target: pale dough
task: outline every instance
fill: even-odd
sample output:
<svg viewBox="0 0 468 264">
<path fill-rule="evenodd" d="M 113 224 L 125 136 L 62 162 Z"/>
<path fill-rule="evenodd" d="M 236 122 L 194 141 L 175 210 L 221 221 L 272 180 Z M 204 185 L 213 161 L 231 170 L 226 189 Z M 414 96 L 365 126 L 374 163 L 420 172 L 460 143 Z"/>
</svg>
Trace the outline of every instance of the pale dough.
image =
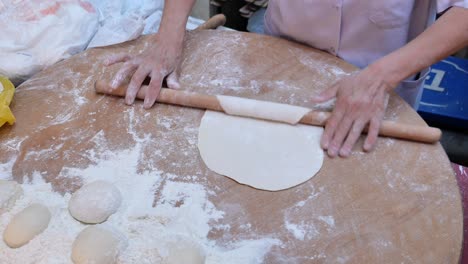
<svg viewBox="0 0 468 264">
<path fill-rule="evenodd" d="M 0 180 L 0 215 L 10 209 L 15 203 L 18 198 L 22 196 L 23 192 L 21 185 L 14 181 Z"/>
<path fill-rule="evenodd" d="M 72 195 L 69 202 L 69 212 L 74 218 L 84 223 L 94 224 L 106 221 L 108 217 L 116 212 L 120 206 L 122 199 L 120 191 L 111 183 L 106 181 L 96 181 L 91 183 L 90 183 L 83 186 Z"/>
<path fill-rule="evenodd" d="M 261 119 L 292 124 L 297 124 L 304 115 L 311 111 L 311 109 L 303 107 L 271 102 L 243 98 L 228 96 L 218 95 L 217 98 L 225 113 L 231 115 Z"/>
<path fill-rule="evenodd" d="M 169 247 L 169 253 L 167 257 L 164 262 L 164 264 L 205 264 L 205 254 L 203 250 L 200 246 L 193 242 L 180 240 L 175 243 L 172 243 Z"/>
<path fill-rule="evenodd" d="M 71 258 L 74 264 L 112 264 L 117 262 L 118 255 L 127 247 L 127 240 L 121 233 L 107 226 L 98 225 L 87 227 L 79 233 L 72 246 L 72 253 Z"/>
<path fill-rule="evenodd" d="M 286 189 L 302 183 L 313 177 L 321 168 L 324 155 L 319 143 L 324 128 L 304 125 L 293 125 L 228 115 L 216 112 L 206 111 L 199 128 L 198 145 L 201 156 L 207 167 L 215 172 L 229 177 L 240 183 L 260 189 L 274 191 Z M 297 114 L 296 121 L 302 117 Z"/>
<path fill-rule="evenodd" d="M 32 239 L 36 236 L 44 231 L 47 227 L 50 221 L 51 217 L 50 211 L 44 205 L 38 204 L 33 204 L 16 214 L 5 229 L 3 237 L 5 242 L 9 247 L 13 248 L 17 248 L 22 246 L 28 243 Z"/>
</svg>

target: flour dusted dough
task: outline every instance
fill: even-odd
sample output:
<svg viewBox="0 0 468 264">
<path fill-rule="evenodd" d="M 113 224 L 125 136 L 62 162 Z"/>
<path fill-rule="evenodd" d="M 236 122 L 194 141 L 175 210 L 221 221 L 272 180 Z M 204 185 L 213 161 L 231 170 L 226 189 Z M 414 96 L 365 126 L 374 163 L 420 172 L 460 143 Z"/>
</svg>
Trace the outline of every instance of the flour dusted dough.
<svg viewBox="0 0 468 264">
<path fill-rule="evenodd" d="M 274 191 L 286 189 L 302 183 L 314 176 L 321 168 L 323 160 L 323 151 L 320 147 L 319 142 L 323 131 L 321 127 L 308 126 L 299 124 L 294 126 L 287 124 L 228 115 L 207 110 L 202 119 L 199 131 L 198 145 L 201 156 L 208 168 L 218 173 L 229 177 L 240 183 L 260 189 Z"/>
<path fill-rule="evenodd" d="M 109 216 L 115 213 L 120 206 L 122 198 L 120 192 L 112 183 L 105 181 L 96 181 L 85 185 L 73 194 L 69 202 L 69 212 L 74 218 L 82 222 L 92 224 L 101 223 L 107 220 Z"/>
<path fill-rule="evenodd" d="M 119 232 L 107 226 L 101 225 L 96 225 L 94 226 L 90 226 L 86 228 L 79 233 L 72 246 L 72 253 L 71 258 L 74 264 L 112 264 L 117 262 L 118 255 L 127 247 L 127 239 Z"/>
<path fill-rule="evenodd" d="M 51 217 L 50 211 L 44 205 L 38 204 L 33 204 L 23 210 L 13 217 L 11 221 L 5 229 L 3 238 L 5 242 L 9 247 L 13 248 L 17 248 L 22 246 L 28 243 L 32 239 L 36 236 L 44 231 L 47 227 L 50 221 Z"/>
<path fill-rule="evenodd" d="M 164 263 L 167 264 L 205 264 L 205 254 L 202 248 L 194 242 L 190 241 L 185 241 L 181 240 L 171 244 L 169 250 L 169 254 Z"/>
<path fill-rule="evenodd" d="M 235 97 L 218 95 L 217 98 L 221 106 L 226 113 L 230 115 L 248 117 L 292 124 L 297 124 L 303 116 L 312 110 L 307 108 L 278 103 L 263 101 Z"/>
<path fill-rule="evenodd" d="M 0 180 L 0 215 L 1 215 L 12 207 L 18 198 L 22 196 L 23 192 L 22 188 L 21 187 L 18 183 L 14 181 Z"/>
</svg>

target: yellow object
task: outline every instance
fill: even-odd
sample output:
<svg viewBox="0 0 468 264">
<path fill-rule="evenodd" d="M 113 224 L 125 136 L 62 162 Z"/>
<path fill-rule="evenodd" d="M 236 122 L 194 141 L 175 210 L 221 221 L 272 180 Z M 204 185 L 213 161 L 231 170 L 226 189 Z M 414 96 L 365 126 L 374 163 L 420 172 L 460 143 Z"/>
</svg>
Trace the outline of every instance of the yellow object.
<svg viewBox="0 0 468 264">
<path fill-rule="evenodd" d="M 0 127 L 4 125 L 7 121 L 10 125 L 13 125 L 16 120 L 14 116 L 9 107 L 9 106 L 11 102 L 15 91 L 15 87 L 14 86 L 7 78 L 0 76 Z"/>
</svg>

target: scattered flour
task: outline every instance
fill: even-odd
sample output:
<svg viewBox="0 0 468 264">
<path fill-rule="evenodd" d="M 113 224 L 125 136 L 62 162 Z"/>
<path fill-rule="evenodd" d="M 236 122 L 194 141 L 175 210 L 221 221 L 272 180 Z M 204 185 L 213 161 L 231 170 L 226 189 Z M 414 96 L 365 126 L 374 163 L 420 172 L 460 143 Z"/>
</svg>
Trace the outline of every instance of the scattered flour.
<svg viewBox="0 0 468 264">
<path fill-rule="evenodd" d="M 317 218 L 322 221 L 326 223 L 328 226 L 332 228 L 335 227 L 335 222 L 334 217 L 330 215 L 331 216 L 318 216 Z"/>
<path fill-rule="evenodd" d="M 325 188 L 323 186 L 319 188 L 318 192 L 315 192 L 315 189 L 312 185 L 312 190 L 310 195 L 304 200 L 300 201 L 295 204 L 295 207 L 302 207 L 310 200 L 312 200 L 317 197 L 320 193 L 324 191 Z"/>
<path fill-rule="evenodd" d="M 319 232 L 315 226 L 311 223 L 306 223 L 303 221 L 296 223 L 298 224 L 290 222 L 291 221 L 287 219 L 285 221 L 285 226 L 286 228 L 296 239 L 301 240 L 312 240 L 317 237 L 318 237 L 319 233 Z"/>
<path fill-rule="evenodd" d="M 288 231 L 292 233 L 295 238 L 300 240 L 304 240 L 305 235 L 306 231 L 298 226 L 298 225 L 290 223 L 291 222 L 286 222 L 285 225 Z"/>
<path fill-rule="evenodd" d="M 207 237 L 212 228 L 230 229 L 229 225 L 216 225 L 218 221 L 223 218 L 224 212 L 217 209 L 209 200 L 210 192 L 200 183 L 178 182 L 179 177 L 156 170 L 137 173 L 137 166 L 142 146 L 143 139 L 132 148 L 118 152 L 107 150 L 95 164 L 84 169 L 78 168 L 63 168 L 59 177 L 80 177 L 83 184 L 98 180 L 110 181 L 121 191 L 123 199 L 121 208 L 104 223 L 111 226 L 127 236 L 128 246 L 119 258 L 119 263 L 160 263 L 168 253 L 167 245 L 172 241 L 183 238 L 198 243 L 205 251 L 207 255 L 206 263 L 261 263 L 272 246 L 281 245 L 281 240 L 267 237 L 253 240 L 234 241 L 221 247 Z M 67 193 L 63 196 L 53 190 L 51 184 L 44 181 L 39 172 L 35 172 L 31 181 L 25 181 L 22 185 L 25 195 L 20 198 L 12 209 L 0 216 L 0 230 L 4 230 L 12 217 L 31 203 L 38 202 L 48 206 L 52 214 L 52 219 L 48 228 L 28 244 L 18 249 L 10 249 L 1 239 L 0 244 L 0 263 L 38 263 L 57 264 L 70 263 L 71 246 L 78 233 L 87 226 L 73 219 L 68 212 L 68 204 L 71 194 Z M 9 179 L 14 160 L 0 165 L 1 179 Z M 104 133 L 98 133 L 92 140 L 106 145 Z M 97 158 L 93 150 L 86 155 Z M 190 178 L 197 179 L 196 175 Z"/>
</svg>

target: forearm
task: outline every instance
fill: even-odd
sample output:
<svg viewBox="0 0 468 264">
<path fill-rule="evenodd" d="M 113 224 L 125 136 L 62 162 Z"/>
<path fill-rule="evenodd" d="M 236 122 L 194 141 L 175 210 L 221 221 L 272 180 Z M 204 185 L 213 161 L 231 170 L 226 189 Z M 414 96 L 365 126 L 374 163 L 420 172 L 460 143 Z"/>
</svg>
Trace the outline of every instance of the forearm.
<svg viewBox="0 0 468 264">
<path fill-rule="evenodd" d="M 395 88 L 400 82 L 452 54 L 458 50 L 468 45 L 468 9 L 457 7 L 453 7 L 424 32 L 408 44 L 394 52 L 382 58 L 369 66 L 369 70 L 383 73 L 385 81 L 389 87 Z"/>
<path fill-rule="evenodd" d="M 165 0 L 165 2 L 163 14 L 160 27 L 158 32 L 161 37 L 170 41 L 175 44 L 181 44 L 184 38 L 187 20 L 193 6 L 196 0 Z"/>
</svg>

